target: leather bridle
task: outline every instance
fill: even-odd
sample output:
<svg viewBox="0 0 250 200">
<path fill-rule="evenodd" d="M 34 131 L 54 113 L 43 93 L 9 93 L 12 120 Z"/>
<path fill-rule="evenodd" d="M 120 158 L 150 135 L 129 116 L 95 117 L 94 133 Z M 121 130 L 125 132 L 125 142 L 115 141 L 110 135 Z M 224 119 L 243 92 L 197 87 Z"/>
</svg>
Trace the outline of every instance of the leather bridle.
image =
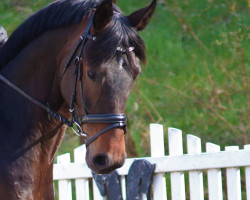
<svg viewBox="0 0 250 200">
<path fill-rule="evenodd" d="M 88 114 L 84 101 L 83 86 L 82 77 L 83 73 L 82 56 L 84 47 L 88 39 L 95 41 L 97 39 L 89 33 L 93 25 L 93 21 L 95 9 L 94 9 L 91 14 L 88 24 L 84 32 L 80 37 L 68 58 L 64 66 L 61 77 L 65 74 L 72 61 L 74 62 L 75 72 L 74 88 L 72 93 L 69 112 L 70 111 L 71 115 L 70 119 L 67 119 L 51 109 L 50 107 L 42 103 L 25 92 L 19 88 L 14 84 L 0 74 L 0 79 L 6 84 L 32 102 L 41 108 L 49 113 L 49 115 L 55 118 L 61 122 L 72 128 L 75 133 L 79 136 L 85 137 L 86 148 L 87 147 L 100 136 L 109 130 L 116 128 L 120 128 L 124 130 L 124 134 L 126 133 L 127 119 L 126 115 L 123 113 L 94 114 Z M 88 139 L 89 135 L 82 130 L 81 125 L 84 124 L 110 124 L 92 137 Z M 82 101 L 81 103 L 84 109 L 84 115 L 77 118 L 75 114 L 75 108 L 77 92 L 77 85 L 78 81 L 80 84 L 80 93 Z M 119 48 L 116 49 L 119 50 Z"/>
</svg>

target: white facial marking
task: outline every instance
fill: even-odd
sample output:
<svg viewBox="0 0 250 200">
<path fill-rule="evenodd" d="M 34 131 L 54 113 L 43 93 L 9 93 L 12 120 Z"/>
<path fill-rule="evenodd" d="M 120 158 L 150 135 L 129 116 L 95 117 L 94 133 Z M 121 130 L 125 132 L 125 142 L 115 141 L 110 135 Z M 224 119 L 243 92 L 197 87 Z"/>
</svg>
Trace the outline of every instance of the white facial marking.
<svg viewBox="0 0 250 200">
<path fill-rule="evenodd" d="M 122 57 L 119 62 L 119 69 L 123 70 L 121 69 L 123 69 L 124 59 Z"/>
<path fill-rule="evenodd" d="M 130 51 L 130 52 L 134 50 L 135 49 L 132 45 L 132 47 L 130 47 L 129 46 L 128 51 Z"/>
</svg>

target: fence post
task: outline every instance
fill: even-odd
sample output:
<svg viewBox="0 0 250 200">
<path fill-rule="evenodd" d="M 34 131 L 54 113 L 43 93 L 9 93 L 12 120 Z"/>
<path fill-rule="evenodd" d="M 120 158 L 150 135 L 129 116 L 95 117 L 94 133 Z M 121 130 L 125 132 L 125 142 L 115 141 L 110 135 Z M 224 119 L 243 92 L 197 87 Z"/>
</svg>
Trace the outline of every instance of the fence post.
<svg viewBox="0 0 250 200">
<path fill-rule="evenodd" d="M 204 199 L 203 179 L 203 175 L 201 171 L 190 171 L 189 174 L 189 179 L 190 195 L 190 199 L 193 200 L 200 200 Z M 198 137 L 188 134 L 187 137 L 187 146 L 188 154 L 201 154 L 201 141 Z"/>
<path fill-rule="evenodd" d="M 228 168 L 226 169 L 227 183 L 227 196 L 228 200 L 241 200 L 241 188 L 240 173 L 240 169 L 238 168 Z M 229 151 L 238 151 L 239 149 L 239 147 L 237 146 L 228 146 L 224 148 L 226 149 L 224 150 Z"/>
<path fill-rule="evenodd" d="M 71 180 L 59 180 L 58 182 L 59 198 L 61 200 L 72 200 L 72 191 Z M 57 163 L 60 164 L 69 164 L 70 162 L 70 154 L 68 153 L 61 155 L 57 157 Z"/>
<path fill-rule="evenodd" d="M 250 200 L 250 167 L 246 167 L 245 169 L 245 173 L 246 185 L 246 190 L 247 200 Z M 244 149 L 246 150 L 250 150 L 250 144 L 248 145 L 244 145 Z"/>
<path fill-rule="evenodd" d="M 121 185 L 122 197 L 124 200 L 126 199 L 126 179 L 125 175 L 122 175 L 120 178 Z"/>
<path fill-rule="evenodd" d="M 221 170 L 219 169 L 210 169 L 207 171 L 208 181 L 208 186 L 209 196 L 209 200 L 222 200 L 223 198 L 222 185 L 222 181 Z M 206 143 L 206 152 L 209 153 L 216 152 L 220 152 L 220 146 L 212 143 Z"/>
<path fill-rule="evenodd" d="M 76 194 L 76 200 L 89 200 L 89 183 L 88 179 L 77 179 L 75 180 Z M 86 148 L 85 145 L 82 145 L 74 149 L 74 162 L 77 163 L 85 163 L 86 152 Z"/>
<path fill-rule="evenodd" d="M 171 188 L 172 200 L 185 200 L 185 190 L 184 173 L 182 172 L 172 172 L 171 175 Z M 168 128 L 169 149 L 169 152 L 170 156 L 174 156 L 183 155 L 182 132 L 181 130 L 173 128 Z"/>
<path fill-rule="evenodd" d="M 158 157 L 165 156 L 164 140 L 164 136 L 163 125 L 157 124 L 150 124 L 150 135 L 151 153 L 151 157 Z M 163 200 L 167 200 L 167 193 L 166 184 L 165 173 L 159 173 L 154 175 L 153 180 L 154 189 L 153 196 L 154 194 L 153 199 L 155 200 L 159 200 L 159 199 Z"/>
</svg>

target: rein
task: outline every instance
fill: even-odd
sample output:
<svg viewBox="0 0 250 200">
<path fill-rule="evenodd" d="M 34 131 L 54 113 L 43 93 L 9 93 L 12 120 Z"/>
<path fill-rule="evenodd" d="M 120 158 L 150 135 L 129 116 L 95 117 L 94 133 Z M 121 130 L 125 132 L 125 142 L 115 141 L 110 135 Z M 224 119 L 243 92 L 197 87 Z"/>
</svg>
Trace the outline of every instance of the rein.
<svg viewBox="0 0 250 200">
<path fill-rule="evenodd" d="M 72 61 L 74 62 L 75 72 L 74 88 L 72 93 L 70 106 L 71 120 L 67 119 L 61 115 L 31 96 L 0 74 L 0 80 L 16 91 L 27 99 L 47 112 L 51 116 L 70 127 L 71 127 L 76 134 L 85 138 L 85 143 L 87 147 L 100 136 L 106 132 L 112 129 L 116 128 L 120 128 L 124 130 L 124 134 L 126 134 L 127 118 L 124 113 L 119 113 L 97 114 L 87 114 L 86 107 L 84 101 L 83 89 L 82 78 L 83 73 L 82 70 L 82 55 L 84 47 L 88 39 L 95 41 L 97 38 L 89 34 L 93 24 L 94 13 L 95 9 L 94 9 L 89 20 L 87 27 L 83 33 L 80 37 L 68 58 L 64 66 L 61 77 L 63 77 L 69 66 Z M 103 124 L 109 124 L 109 125 L 97 133 L 92 137 L 88 139 L 88 134 L 84 132 L 81 127 L 82 124 L 98 124 L 96 123 Z M 75 114 L 75 107 L 77 91 L 76 90 L 77 82 L 80 82 L 80 92 L 84 114 L 82 117 L 77 118 Z M 79 52 L 74 59 L 73 58 L 76 53 L 80 48 Z M 121 49 L 117 49 L 118 51 Z"/>
</svg>

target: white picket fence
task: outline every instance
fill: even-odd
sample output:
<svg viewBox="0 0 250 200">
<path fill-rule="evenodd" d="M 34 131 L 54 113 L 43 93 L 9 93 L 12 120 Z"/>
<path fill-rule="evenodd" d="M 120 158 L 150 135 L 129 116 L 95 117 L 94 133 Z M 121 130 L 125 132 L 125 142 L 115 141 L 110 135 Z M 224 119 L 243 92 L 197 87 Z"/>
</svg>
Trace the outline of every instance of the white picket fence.
<svg viewBox="0 0 250 200">
<path fill-rule="evenodd" d="M 182 200 L 186 199 L 197 200 L 204 200 L 204 191 L 208 193 L 209 200 L 220 200 L 224 199 L 233 200 L 238 200 L 245 199 L 250 200 L 250 145 L 246 145 L 240 151 L 238 146 L 229 146 L 225 148 L 225 151 L 221 151 L 218 145 L 211 143 L 206 143 L 206 152 L 202 152 L 201 147 L 201 139 L 192 135 L 187 135 L 187 154 L 183 154 L 183 148 L 182 131 L 174 128 L 168 128 L 168 138 L 169 156 L 165 156 L 164 149 L 164 139 L 163 126 L 158 124 L 150 124 L 151 157 L 142 158 L 147 160 L 152 164 L 156 164 L 155 173 L 153 179 L 153 200 L 166 200 L 168 195 L 173 200 Z M 93 187 L 90 187 L 90 180 L 92 176 L 90 169 L 86 165 L 84 157 L 86 150 L 84 145 L 74 150 L 74 163 L 70 163 L 70 154 L 65 154 L 57 157 L 58 164 L 54 164 L 54 180 L 58 180 L 59 200 L 72 200 L 72 179 L 75 181 L 76 200 L 89 200 L 90 188 L 93 188 L 93 199 L 98 200 L 107 199 L 101 196 L 97 187 L 93 180 Z M 126 159 L 124 166 L 117 170 L 121 181 L 123 199 L 126 199 L 126 176 L 131 165 L 135 159 Z M 170 172 L 170 178 L 171 190 L 169 190 L 171 194 L 167 195 L 167 188 L 170 186 L 166 184 L 166 177 Z M 241 184 L 241 173 L 245 175 L 244 189 Z M 226 184 L 222 185 L 224 175 L 226 179 Z M 188 175 L 188 179 L 184 179 L 184 173 Z M 227 194 L 223 196 L 223 189 L 227 191 Z M 141 195 L 142 199 L 147 199 L 146 195 Z M 206 175 L 207 183 L 203 179 Z"/>
</svg>

